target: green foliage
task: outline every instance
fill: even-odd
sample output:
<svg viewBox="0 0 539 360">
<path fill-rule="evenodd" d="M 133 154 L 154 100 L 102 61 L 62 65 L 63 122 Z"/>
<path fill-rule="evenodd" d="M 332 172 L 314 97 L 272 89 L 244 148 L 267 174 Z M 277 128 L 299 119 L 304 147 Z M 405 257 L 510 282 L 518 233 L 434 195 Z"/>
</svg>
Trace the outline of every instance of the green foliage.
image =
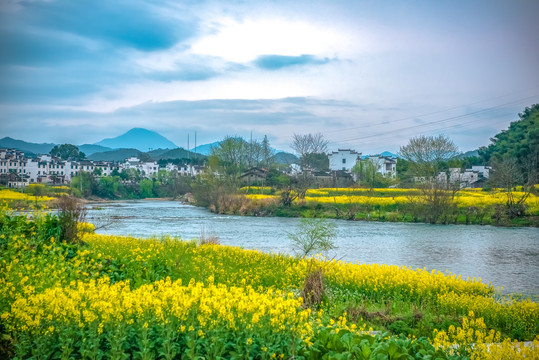
<svg viewBox="0 0 539 360">
<path fill-rule="evenodd" d="M 107 176 L 99 178 L 98 183 L 97 192 L 96 190 L 96 195 L 103 198 L 111 199 L 115 199 L 121 196 L 119 190 L 121 185 L 121 181 L 119 176 Z"/>
<path fill-rule="evenodd" d="M 240 175 L 246 170 L 253 167 L 263 166 L 267 167 L 272 165 L 271 156 L 271 152 L 267 138 L 261 143 L 256 140 L 246 141 L 244 138 L 236 136 L 235 137 L 227 136 L 216 147 L 212 148 L 210 159 L 208 163 L 209 167 L 213 169 L 219 169 L 222 174 L 225 175 L 232 184 L 238 185 Z"/>
<path fill-rule="evenodd" d="M 24 193 L 30 195 L 39 197 L 41 196 L 56 197 L 60 195 L 64 194 L 69 191 L 69 188 L 65 186 L 52 186 L 48 184 L 37 183 L 33 183 L 23 189 Z"/>
<path fill-rule="evenodd" d="M 127 169 L 118 175 L 97 177 L 94 174 L 83 172 L 76 176 L 72 179 L 71 188 L 72 192 L 75 196 L 88 198 L 94 196 L 107 199 L 130 199 L 160 197 L 166 197 L 175 198 L 186 193 L 191 191 L 191 184 L 193 180 L 190 176 L 180 176 L 179 174 L 162 171 L 148 179 L 142 179 L 139 173 L 133 169 Z"/>
<path fill-rule="evenodd" d="M 75 197 L 67 196 L 63 196 L 56 201 L 56 205 L 58 209 L 57 217 L 60 230 L 59 239 L 68 243 L 76 243 L 80 241 L 78 229 L 78 224 L 84 221 L 86 213 L 86 209 L 83 203 Z"/>
<path fill-rule="evenodd" d="M 324 219 L 319 219 L 305 218 L 301 220 L 295 233 L 287 233 L 292 242 L 292 246 L 300 257 L 305 257 L 316 254 L 320 252 L 325 253 L 336 248 L 334 241 L 336 234 L 336 228 L 335 224 Z"/>
<path fill-rule="evenodd" d="M 78 197 L 83 197 L 87 198 L 95 194 L 97 187 L 97 181 L 95 177 L 92 173 L 81 171 L 78 175 L 73 177 L 70 185 L 72 194 Z"/>
<path fill-rule="evenodd" d="M 329 159 L 327 154 L 323 153 L 307 153 L 302 158 L 302 162 L 305 167 L 318 171 L 329 171 Z"/>
<path fill-rule="evenodd" d="M 219 210 L 220 200 L 236 192 L 236 188 L 229 179 L 220 178 L 211 174 L 207 174 L 198 177 L 192 184 L 192 191 L 195 201 L 198 206 L 208 207 L 214 211 Z"/>
<path fill-rule="evenodd" d="M 151 198 L 155 196 L 154 193 L 153 189 L 154 185 L 153 181 L 150 179 L 144 179 L 140 181 L 139 185 L 140 197 L 143 198 Z"/>
<path fill-rule="evenodd" d="M 299 358 L 316 360 L 321 359 L 333 359 L 337 360 L 354 359 L 364 360 L 375 359 L 400 359 L 404 360 L 415 359 L 458 359 L 458 357 L 445 354 L 442 350 L 436 350 L 429 342 L 427 338 L 421 338 L 416 340 L 395 336 L 389 336 L 389 334 L 382 334 L 374 336 L 367 334 L 356 334 L 346 330 L 336 331 L 330 328 L 326 328 L 319 331 L 315 338 L 312 346 L 308 347 L 302 347 L 299 352 Z"/>
<path fill-rule="evenodd" d="M 481 147 L 478 154 L 486 161 L 492 163 L 496 158 L 499 162 L 504 158 L 516 159 L 518 167 L 518 171 L 522 179 L 522 183 L 536 183 L 539 163 L 539 104 L 535 104 L 530 107 L 526 107 L 523 113 L 518 114 L 519 120 L 512 122 L 507 130 L 504 130 L 496 135 L 491 139 L 492 143 L 486 147 Z"/>
<path fill-rule="evenodd" d="M 51 155 L 59 157 L 64 160 L 70 160 L 79 161 L 85 159 L 86 155 L 82 152 L 80 152 L 78 148 L 74 145 L 70 144 L 64 144 L 60 145 L 56 145 L 51 149 L 50 154 Z"/>
<path fill-rule="evenodd" d="M 371 188 L 384 188 L 390 186 L 394 181 L 389 177 L 385 177 L 380 173 L 378 171 L 379 166 L 375 163 L 373 159 L 365 159 L 356 163 L 356 165 L 352 168 L 352 172 L 356 175 L 359 185 L 373 189 Z"/>
</svg>

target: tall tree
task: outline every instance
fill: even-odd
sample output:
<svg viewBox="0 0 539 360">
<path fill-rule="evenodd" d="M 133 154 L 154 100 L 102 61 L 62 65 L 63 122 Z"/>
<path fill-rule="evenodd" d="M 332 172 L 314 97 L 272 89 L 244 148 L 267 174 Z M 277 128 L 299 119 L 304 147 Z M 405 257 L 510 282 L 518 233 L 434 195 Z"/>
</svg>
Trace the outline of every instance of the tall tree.
<svg viewBox="0 0 539 360">
<path fill-rule="evenodd" d="M 447 179 L 441 179 L 437 176 L 441 169 L 444 162 L 451 160 L 457 154 L 458 148 L 450 139 L 442 135 L 436 137 L 428 136 L 420 136 L 412 138 L 407 145 L 400 148 L 400 155 L 409 162 L 409 170 L 413 175 L 424 178 L 424 181 L 418 185 L 422 193 L 422 199 L 416 199 L 411 196 L 410 201 L 414 206 L 415 211 L 427 221 L 433 223 L 444 220 L 453 210 L 455 206 L 453 197 L 455 189 L 451 187 Z"/>
<path fill-rule="evenodd" d="M 217 163 L 219 167 L 223 170 L 225 175 L 235 184 L 236 184 L 242 171 L 244 171 L 250 164 L 249 152 L 251 148 L 250 144 L 241 137 L 235 137 L 227 136 L 224 140 L 220 142 L 218 146 L 212 148 L 211 157 L 215 160 L 210 160 L 210 163 Z"/>
<path fill-rule="evenodd" d="M 75 145 L 69 144 L 63 144 L 61 145 L 55 145 L 51 150 L 49 154 L 53 156 L 59 157 L 64 160 L 82 160 L 86 158 L 86 155 L 78 149 Z"/>
<path fill-rule="evenodd" d="M 377 181 L 381 176 L 378 172 L 378 164 L 372 159 L 365 159 L 357 162 L 355 166 L 352 169 L 352 171 L 356 176 L 358 183 L 363 186 L 364 184 L 370 188 L 375 188 Z"/>
<path fill-rule="evenodd" d="M 262 163 L 263 167 L 268 168 L 270 168 L 270 164 L 272 157 L 272 152 L 269 141 L 267 137 L 267 135 L 265 135 L 263 140 L 262 143 Z"/>
<path fill-rule="evenodd" d="M 421 135 L 411 139 L 407 145 L 401 147 L 399 153 L 401 157 L 410 162 L 410 169 L 415 175 L 431 179 L 437 175 L 443 162 L 450 160 L 457 155 L 458 149 L 454 142 L 444 135 L 439 135 L 435 137 L 431 136 L 425 136 Z"/>
<path fill-rule="evenodd" d="M 504 157 L 502 159 L 494 158 L 492 162 L 493 171 L 489 179 L 490 184 L 496 187 L 504 189 L 506 193 L 505 214 L 511 219 L 525 214 L 526 210 L 525 203 L 530 194 L 531 189 L 534 184 L 529 184 L 532 186 L 522 186 L 519 190 L 521 191 L 515 191 L 518 184 L 524 184 L 523 175 L 521 172 L 516 158 Z"/>
<path fill-rule="evenodd" d="M 320 160 L 312 156 L 312 154 L 326 154 L 328 147 L 328 142 L 321 133 L 313 134 L 308 133 L 304 135 L 298 134 L 293 134 L 293 141 L 291 146 L 294 151 L 299 155 L 301 162 L 302 166 L 309 166 L 316 165 L 311 163 L 313 159 Z"/>
<path fill-rule="evenodd" d="M 520 184 L 531 183 L 537 183 L 538 170 L 539 166 L 539 104 L 535 104 L 530 107 L 526 107 L 523 113 L 518 114 L 519 120 L 512 122 L 507 130 L 504 130 L 491 138 L 491 144 L 485 147 L 479 148 L 479 154 L 482 159 L 492 165 L 501 164 L 504 160 L 511 159 L 515 159 L 514 172 L 520 180 Z"/>
</svg>

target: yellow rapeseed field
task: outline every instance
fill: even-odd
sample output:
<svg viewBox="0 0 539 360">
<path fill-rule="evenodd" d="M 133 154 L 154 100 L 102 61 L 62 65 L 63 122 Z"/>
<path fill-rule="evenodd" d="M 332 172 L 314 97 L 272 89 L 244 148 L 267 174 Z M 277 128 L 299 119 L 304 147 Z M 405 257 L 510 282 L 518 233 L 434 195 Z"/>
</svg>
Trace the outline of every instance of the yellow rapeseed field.
<svg viewBox="0 0 539 360">
<path fill-rule="evenodd" d="M 0 317 L 18 358 L 46 358 L 53 350 L 61 359 L 73 357 L 122 359 L 131 356 L 144 359 L 162 358 L 173 359 L 181 355 L 187 358 L 229 356 L 233 353 L 246 358 L 288 358 L 298 351 L 306 356 L 316 349 L 326 349 L 330 342 L 345 352 L 347 344 L 359 344 L 366 339 L 373 354 L 384 349 L 378 342 L 394 342 L 394 346 L 414 346 L 422 341 L 411 337 L 401 344 L 397 338 L 375 338 L 365 334 L 365 321 L 360 317 L 353 321 L 338 306 L 363 299 L 376 304 L 389 302 L 437 312 L 439 317 L 451 314 L 462 317 L 461 325 L 437 330 L 431 338 L 432 346 L 447 353 L 475 359 L 500 359 L 506 357 L 532 359 L 539 357 L 539 344 L 536 339 L 531 348 L 504 338 L 509 330 L 518 329 L 532 338 L 538 333 L 539 307 L 534 301 L 500 297 L 493 288 L 477 279 L 466 279 L 437 271 L 379 264 L 354 264 L 320 258 L 305 259 L 213 244 L 201 245 L 194 241 L 183 241 L 175 238 L 141 239 L 125 236 L 99 235 L 92 233 L 92 224 L 79 224 L 83 245 L 70 245 L 51 237 L 45 230 L 50 217 L 35 215 L 33 220 L 4 213 L 0 217 L 2 228 L 0 236 Z M 330 298 L 319 308 L 304 308 L 300 292 L 307 274 L 311 268 L 321 268 Z M 14 219 L 18 226 L 4 226 Z"/>
<path fill-rule="evenodd" d="M 30 195 L 15 191 L 7 189 L 1 189 L 0 192 L 0 201 L 4 200 L 8 201 L 17 200 L 22 200 L 34 202 L 39 201 L 48 201 L 53 200 L 53 198 L 44 196 L 36 196 Z"/>
</svg>

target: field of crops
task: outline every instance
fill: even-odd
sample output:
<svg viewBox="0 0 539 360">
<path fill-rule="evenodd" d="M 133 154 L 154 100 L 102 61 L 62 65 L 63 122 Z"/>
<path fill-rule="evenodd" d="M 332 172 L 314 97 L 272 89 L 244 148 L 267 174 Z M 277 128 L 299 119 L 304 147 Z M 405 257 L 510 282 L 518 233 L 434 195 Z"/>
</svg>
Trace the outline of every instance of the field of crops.
<svg viewBox="0 0 539 360">
<path fill-rule="evenodd" d="M 0 332 L 2 336 L 0 352 L 17 358 L 154 359 L 194 359 L 205 358 L 268 359 L 377 358 L 416 356 L 449 359 L 471 358 L 492 359 L 539 357 L 539 306 L 531 300 L 503 297 L 478 279 L 463 279 L 454 275 L 396 266 L 355 264 L 319 259 L 300 259 L 288 256 L 172 238 L 148 239 L 93 234 L 91 225 L 81 226 L 82 243 L 70 244 L 60 241 L 54 217 L 46 214 L 33 214 L 31 219 L 4 209 L 0 216 Z M 307 273 L 313 269 L 321 269 L 325 283 L 325 295 L 320 306 L 306 307 L 300 295 Z M 531 346 L 525 347 L 512 339 L 534 341 Z M 380 335 L 373 335 L 369 330 L 380 331 Z"/>
<path fill-rule="evenodd" d="M 414 189 L 382 188 L 378 189 L 350 188 L 332 188 L 310 189 L 306 191 L 304 198 L 296 198 L 288 209 L 279 206 L 281 199 L 281 193 L 267 189 L 250 188 L 250 191 L 243 191 L 246 199 L 250 200 L 253 204 L 245 204 L 236 213 L 243 214 L 241 210 L 259 208 L 252 213 L 268 213 L 272 215 L 285 216 L 340 218 L 351 220 L 362 220 L 467 224 L 521 225 L 538 226 L 537 221 L 539 214 L 539 197 L 532 193 L 525 193 L 521 191 L 512 191 L 511 194 L 499 189 L 484 191 L 480 189 L 464 189 L 454 192 L 441 190 L 436 193 Z M 526 216 L 522 214 L 514 218 L 506 219 L 504 210 L 509 200 L 518 200 L 524 198 L 523 206 Z M 433 206 L 438 208 L 436 217 L 431 216 Z"/>
<path fill-rule="evenodd" d="M 421 200 L 424 196 L 418 189 L 393 189 L 389 188 L 377 189 L 351 188 L 324 188 L 322 189 L 310 189 L 306 191 L 305 201 L 310 202 L 337 204 L 349 204 L 354 203 L 382 207 L 390 207 L 396 205 L 407 204 L 415 200 Z M 477 207 L 482 208 L 490 205 L 503 204 L 507 201 L 507 194 L 500 190 L 487 192 L 480 189 L 463 189 L 455 193 L 454 200 L 458 207 Z M 531 193 L 526 201 L 529 211 L 533 213 L 539 212 L 539 197 Z M 255 199 L 277 199 L 279 195 L 268 195 L 269 190 L 264 190 L 262 194 L 254 193 L 258 191 L 255 189 L 245 196 L 248 198 Z M 525 196 L 523 192 L 515 191 L 512 196 L 518 197 Z"/>
<path fill-rule="evenodd" d="M 0 201 L 10 202 L 15 201 L 24 201 L 30 204 L 37 202 L 43 202 L 48 201 L 53 199 L 52 197 L 42 196 L 37 196 L 26 193 L 19 192 L 7 189 L 0 189 Z"/>
</svg>

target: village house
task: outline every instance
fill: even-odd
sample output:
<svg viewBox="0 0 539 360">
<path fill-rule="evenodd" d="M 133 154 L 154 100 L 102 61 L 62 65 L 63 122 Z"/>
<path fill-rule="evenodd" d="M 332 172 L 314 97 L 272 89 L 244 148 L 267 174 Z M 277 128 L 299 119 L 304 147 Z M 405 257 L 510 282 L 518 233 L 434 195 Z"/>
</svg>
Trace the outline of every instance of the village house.
<svg viewBox="0 0 539 360">
<path fill-rule="evenodd" d="M 397 170 L 396 172 L 397 157 L 384 156 L 377 154 L 375 155 L 369 155 L 367 158 L 377 167 L 377 171 L 385 177 L 396 178 Z"/>
<path fill-rule="evenodd" d="M 488 179 L 492 168 L 489 166 L 485 166 L 482 165 L 478 166 L 474 166 L 470 169 L 466 169 L 462 172 L 460 168 L 449 168 L 449 177 L 446 172 L 440 172 L 438 175 L 438 182 L 446 183 L 448 180 L 450 184 L 459 184 L 459 188 L 478 188 L 483 187 L 485 183 Z"/>
<path fill-rule="evenodd" d="M 24 153 L 11 149 L 0 149 L 0 184 L 4 185 L 4 186 L 17 188 L 26 186 L 28 183 L 28 178 L 25 160 L 24 157 Z"/>
<path fill-rule="evenodd" d="M 397 173 L 396 170 L 397 158 L 395 157 L 380 155 L 381 154 L 361 156 L 363 154 L 350 149 L 338 149 L 338 151 L 330 153 L 328 156 L 329 160 L 329 167 L 331 171 L 343 171 L 350 173 L 357 163 L 362 160 L 370 160 L 376 167 L 378 172 L 384 176 L 390 176 L 391 178 L 395 178 Z"/>
<path fill-rule="evenodd" d="M 142 162 L 139 158 L 135 157 L 130 157 L 125 160 L 125 162 L 120 164 L 120 169 L 134 169 L 139 171 L 143 177 L 150 177 L 153 175 L 158 173 L 159 169 L 159 165 L 155 161 L 151 162 Z"/>
<path fill-rule="evenodd" d="M 63 160 L 57 157 L 46 154 L 40 155 L 35 158 L 25 158 L 23 152 L 12 149 L 0 149 L 0 184 L 9 187 L 25 187 L 32 183 L 65 184 L 69 184 L 74 176 L 76 176 L 81 172 L 86 172 L 94 174 L 96 176 L 112 176 L 115 170 L 119 172 L 125 169 L 134 169 L 139 171 L 142 177 L 148 178 L 157 174 L 160 170 L 164 170 L 168 172 L 176 172 L 182 176 L 197 176 L 205 171 L 204 166 L 184 164 L 179 166 L 172 164 L 167 164 L 165 168 L 160 168 L 157 162 L 145 162 L 136 157 L 127 158 L 123 163 L 117 163 L 109 161 L 99 161 L 83 160 L 79 161 Z"/>
<path fill-rule="evenodd" d="M 349 149 L 338 149 L 338 151 L 328 154 L 329 162 L 329 166 L 330 170 L 334 171 L 338 171 L 340 170 L 344 171 L 351 172 L 352 169 L 361 158 L 361 153 L 357 153 L 356 151 Z"/>
<path fill-rule="evenodd" d="M 240 180 L 241 180 L 245 183 L 249 184 L 253 184 L 265 181 L 266 178 L 269 171 L 263 168 L 253 167 L 246 171 L 240 176 Z"/>
</svg>

